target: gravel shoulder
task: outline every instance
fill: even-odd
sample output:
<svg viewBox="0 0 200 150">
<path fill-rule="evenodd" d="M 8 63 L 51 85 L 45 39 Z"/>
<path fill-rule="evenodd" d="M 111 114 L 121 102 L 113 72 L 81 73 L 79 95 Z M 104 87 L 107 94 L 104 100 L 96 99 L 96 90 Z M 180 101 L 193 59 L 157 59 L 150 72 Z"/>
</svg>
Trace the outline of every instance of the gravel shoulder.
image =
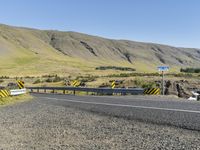
<svg viewBox="0 0 200 150">
<path fill-rule="evenodd" d="M 102 115 L 69 107 L 57 106 L 41 103 L 39 99 L 4 107 L 0 107 L 0 149 L 9 150 L 40 149 L 38 150 L 48 149 L 63 150 L 70 149 L 75 150 L 79 149 L 83 150 L 106 149 L 110 149 L 114 150 L 118 149 L 122 150 L 133 149 L 189 149 L 187 150 L 199 149 L 200 145 L 200 132 L 196 131 L 188 130 L 160 125 L 158 125 L 120 118 Z"/>
</svg>

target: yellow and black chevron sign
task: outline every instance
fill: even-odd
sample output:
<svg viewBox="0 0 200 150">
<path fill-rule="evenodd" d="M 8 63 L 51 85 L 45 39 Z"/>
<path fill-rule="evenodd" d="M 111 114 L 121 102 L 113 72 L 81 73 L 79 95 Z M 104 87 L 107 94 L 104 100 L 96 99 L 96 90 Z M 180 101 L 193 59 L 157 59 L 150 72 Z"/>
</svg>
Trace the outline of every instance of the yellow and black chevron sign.
<svg viewBox="0 0 200 150">
<path fill-rule="evenodd" d="M 115 88 L 116 85 L 114 80 L 111 84 L 111 88 Z"/>
<path fill-rule="evenodd" d="M 10 92 L 7 90 L 0 90 L 0 97 L 6 97 L 10 96 Z"/>
<path fill-rule="evenodd" d="M 80 82 L 76 80 L 74 80 L 71 85 L 74 87 L 76 87 L 80 86 Z"/>
<path fill-rule="evenodd" d="M 19 88 L 19 89 L 23 89 L 24 87 L 24 82 L 20 80 L 19 81 L 18 79 L 17 84 Z"/>
<path fill-rule="evenodd" d="M 144 94 L 151 95 L 159 95 L 160 93 L 160 89 L 158 88 L 149 88 L 144 90 Z"/>
</svg>

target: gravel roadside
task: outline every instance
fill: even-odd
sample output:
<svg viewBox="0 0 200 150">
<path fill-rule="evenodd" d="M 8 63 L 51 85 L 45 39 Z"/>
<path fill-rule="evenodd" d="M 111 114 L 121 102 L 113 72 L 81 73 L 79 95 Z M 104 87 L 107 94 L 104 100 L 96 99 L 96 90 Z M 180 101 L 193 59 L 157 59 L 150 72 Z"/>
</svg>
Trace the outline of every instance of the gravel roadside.
<svg viewBox="0 0 200 150">
<path fill-rule="evenodd" d="M 79 149 L 83 150 L 108 149 L 118 150 L 139 149 L 177 149 L 181 150 L 185 149 L 190 150 L 196 150 L 200 149 L 200 132 L 153 124 L 141 122 L 108 116 L 101 115 L 68 107 L 56 106 L 40 103 L 40 100 L 33 100 L 31 101 L 0 108 L 0 149 L 5 150 L 29 150 L 36 149 L 41 150 L 45 149 L 60 150 L 72 149 L 76 150 Z"/>
</svg>

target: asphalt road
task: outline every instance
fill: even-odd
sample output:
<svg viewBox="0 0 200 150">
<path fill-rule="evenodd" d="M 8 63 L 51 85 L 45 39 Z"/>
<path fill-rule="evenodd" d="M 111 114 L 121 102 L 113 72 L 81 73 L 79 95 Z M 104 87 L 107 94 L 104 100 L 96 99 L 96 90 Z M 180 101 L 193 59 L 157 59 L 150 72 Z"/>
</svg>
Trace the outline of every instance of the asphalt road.
<svg viewBox="0 0 200 150">
<path fill-rule="evenodd" d="M 111 116 L 120 117 L 154 123 L 168 125 L 194 130 L 200 130 L 200 102 L 188 101 L 180 100 L 176 100 L 168 98 L 169 99 L 162 98 L 138 96 L 122 97 L 109 97 L 103 96 L 99 97 L 93 96 L 79 96 L 65 95 L 43 94 L 31 94 L 42 103 L 50 105 L 64 106 L 69 107 L 73 107 L 102 114 L 111 115 Z"/>
</svg>

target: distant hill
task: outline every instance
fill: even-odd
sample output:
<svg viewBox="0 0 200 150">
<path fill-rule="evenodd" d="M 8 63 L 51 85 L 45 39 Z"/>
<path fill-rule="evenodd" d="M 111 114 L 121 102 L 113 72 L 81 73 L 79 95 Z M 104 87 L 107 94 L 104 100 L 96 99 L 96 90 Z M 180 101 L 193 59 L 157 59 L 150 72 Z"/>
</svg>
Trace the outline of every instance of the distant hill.
<svg viewBox="0 0 200 150">
<path fill-rule="evenodd" d="M 80 33 L 72 32 L 50 31 L 15 27 L 4 25 L 0 25 L 0 75 L 9 75 L 13 76 L 28 75 L 39 75 L 56 73 L 59 74 L 80 74 L 84 73 L 93 74 L 104 74 L 105 71 L 99 70 L 95 70 L 96 67 L 103 66 L 129 67 L 136 69 L 136 72 L 155 72 L 158 65 L 166 65 L 170 66 L 172 71 L 177 71 L 182 67 L 200 67 L 200 49 L 188 48 L 182 48 L 150 43 L 145 43 L 123 40 L 117 40 L 107 39 L 95 36 L 92 36 Z M 110 69 L 110 73 L 114 71 Z M 107 69 L 106 73 L 109 73 Z"/>
</svg>

